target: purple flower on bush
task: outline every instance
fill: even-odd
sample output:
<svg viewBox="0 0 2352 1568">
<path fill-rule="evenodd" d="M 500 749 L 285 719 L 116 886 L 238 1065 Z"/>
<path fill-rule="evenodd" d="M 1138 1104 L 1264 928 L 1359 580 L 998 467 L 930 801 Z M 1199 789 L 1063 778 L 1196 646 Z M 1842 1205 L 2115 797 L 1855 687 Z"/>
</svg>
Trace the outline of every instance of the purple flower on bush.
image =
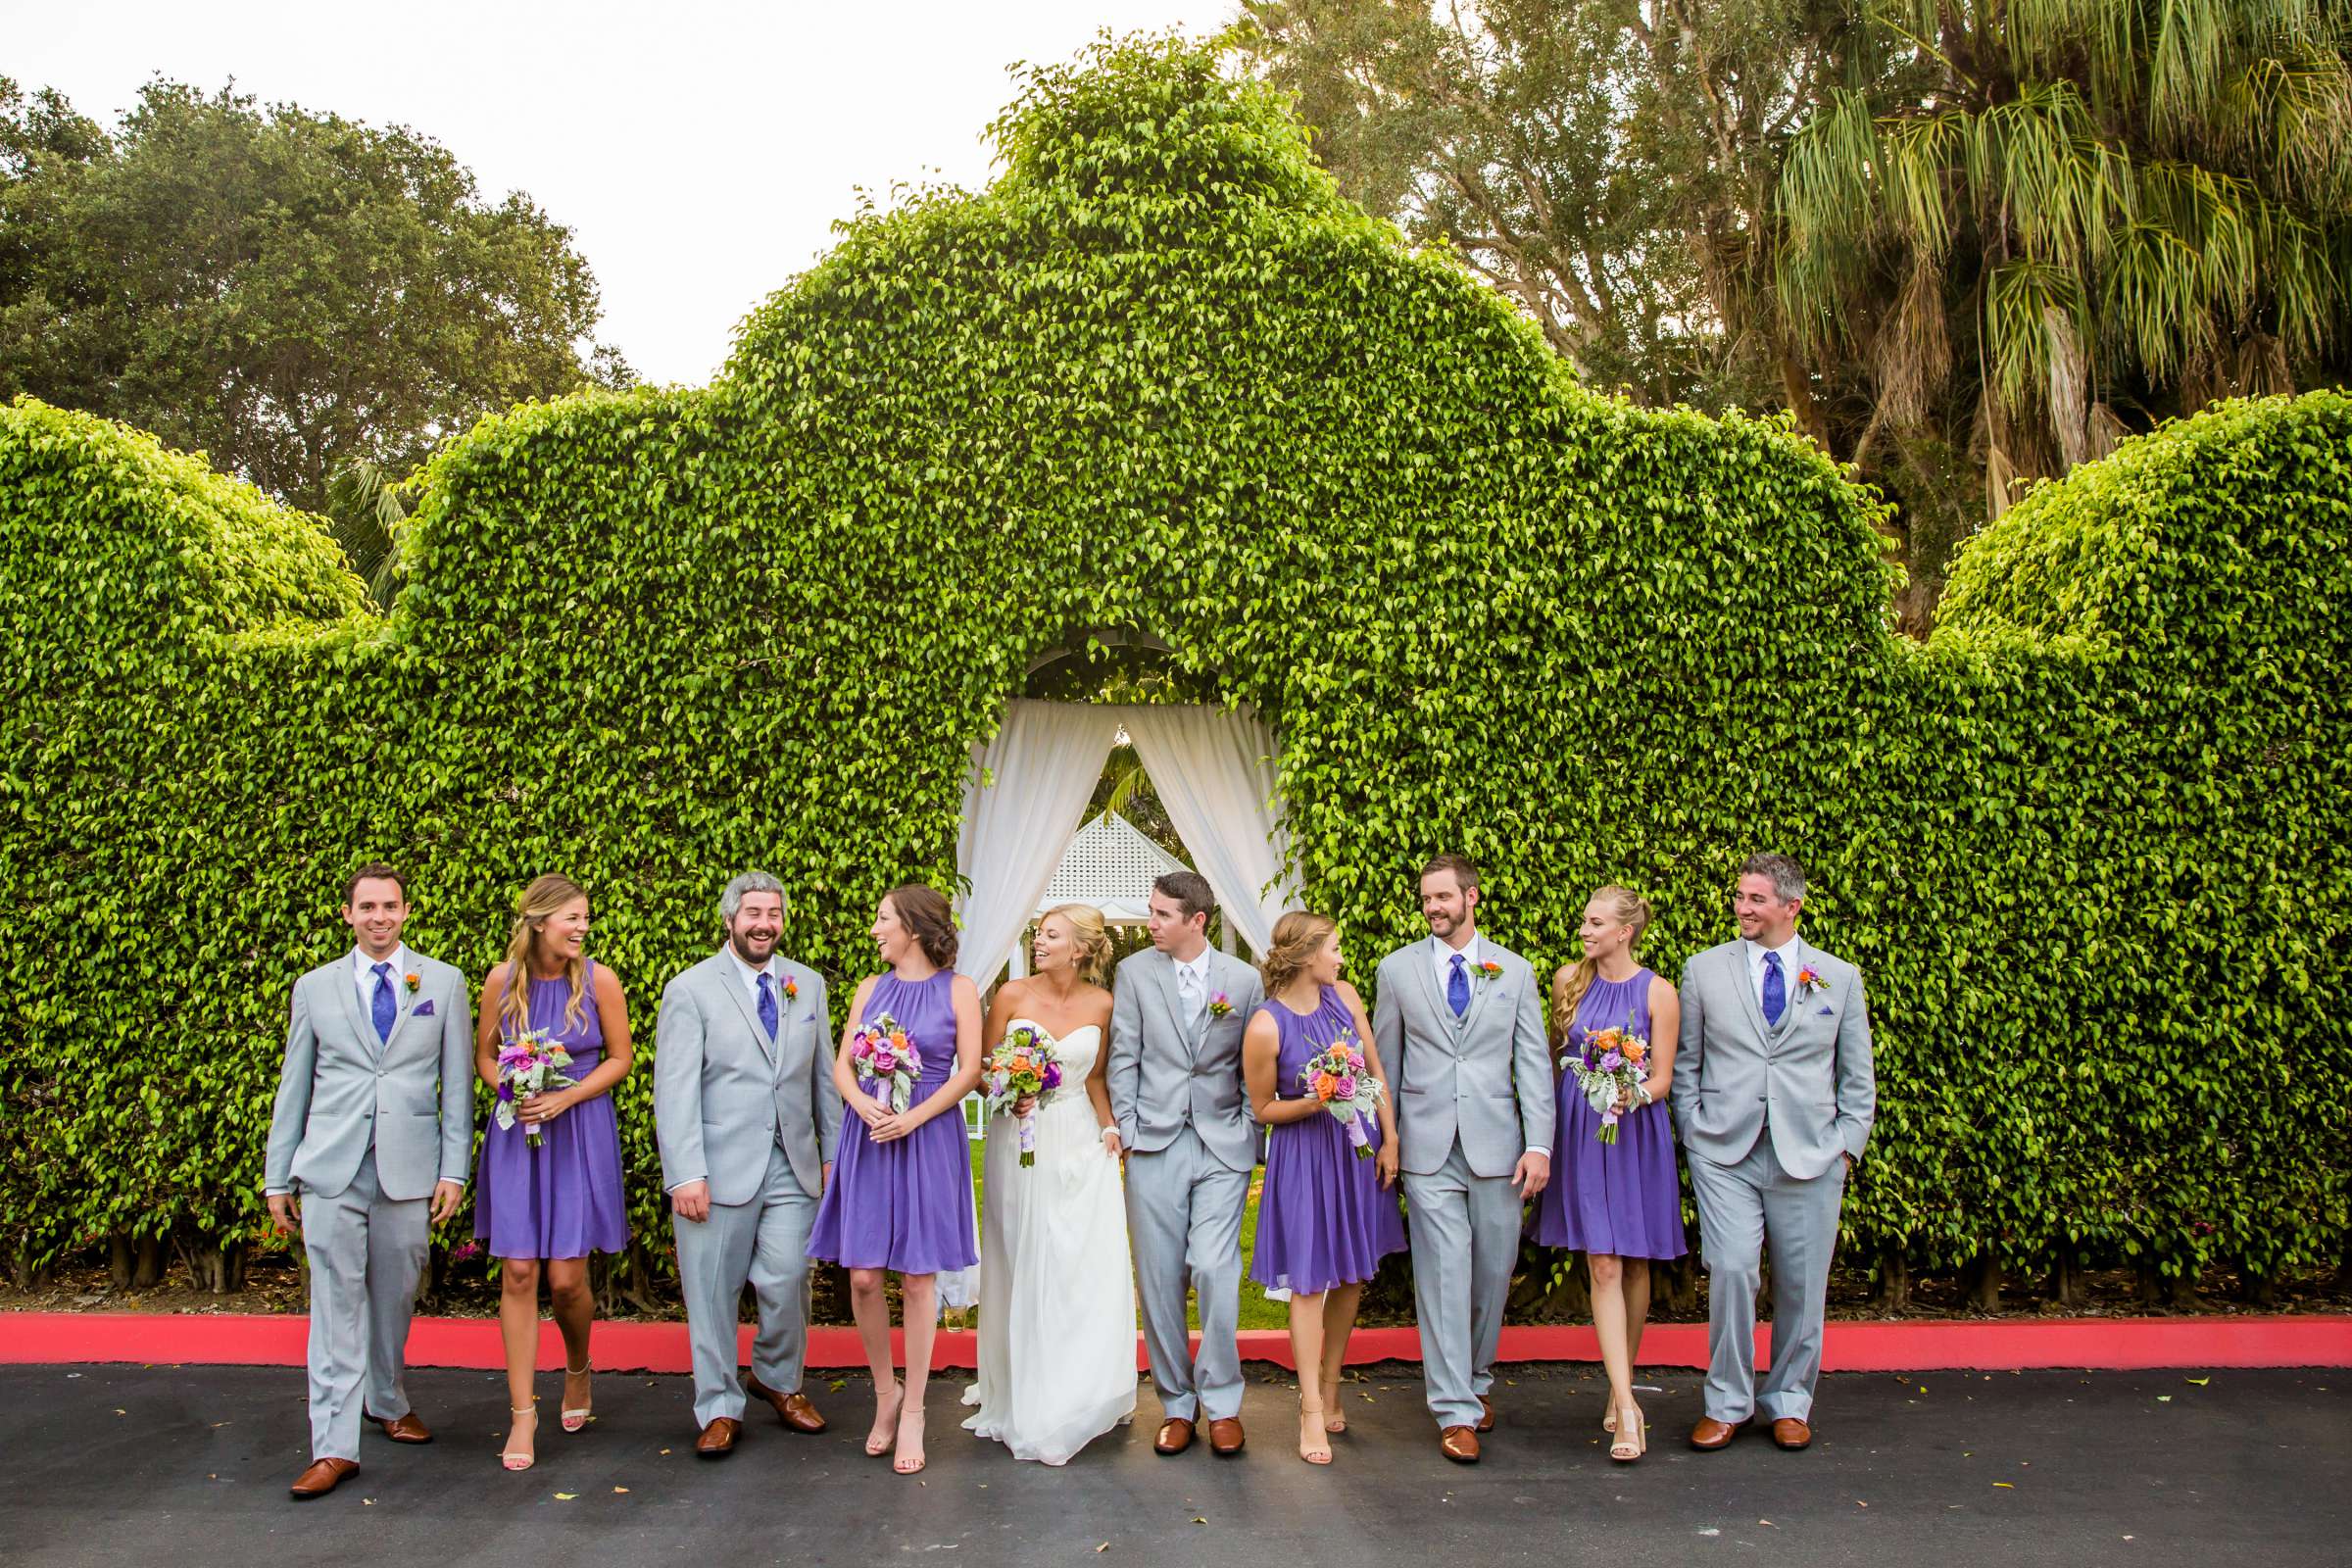
<svg viewBox="0 0 2352 1568">
<path fill-rule="evenodd" d="M 454 1262 L 466 1261 L 480 1254 L 482 1249 L 479 1241 L 469 1239 L 450 1252 L 450 1259 Z"/>
</svg>

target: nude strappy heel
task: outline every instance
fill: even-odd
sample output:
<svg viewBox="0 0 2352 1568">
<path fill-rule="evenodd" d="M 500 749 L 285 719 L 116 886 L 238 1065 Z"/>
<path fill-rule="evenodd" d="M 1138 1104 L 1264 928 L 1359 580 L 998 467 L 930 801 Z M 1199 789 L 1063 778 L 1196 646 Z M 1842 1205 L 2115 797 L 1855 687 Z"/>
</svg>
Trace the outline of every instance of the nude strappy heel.
<svg viewBox="0 0 2352 1568">
<path fill-rule="evenodd" d="M 1620 1423 L 1609 1451 L 1609 1458 L 1620 1463 L 1630 1463 L 1642 1457 L 1646 1450 L 1646 1418 L 1637 1411 L 1629 1431 Z"/>
<path fill-rule="evenodd" d="M 593 1416 L 592 1406 L 584 1406 L 576 1408 L 565 1408 L 561 1411 L 561 1426 L 565 1433 L 576 1433 L 584 1429 Z M 567 1377 L 573 1376 L 588 1377 L 593 1371 L 592 1364 L 575 1369 L 566 1365 L 565 1372 Z"/>
<path fill-rule="evenodd" d="M 1301 1407 L 1301 1438 L 1298 1451 L 1301 1458 L 1310 1464 L 1327 1465 L 1332 1462 L 1332 1451 L 1323 1428 L 1324 1413 L 1320 1406 Z M 1311 1430 L 1314 1441 L 1311 1446 L 1306 1433 Z"/>
<path fill-rule="evenodd" d="M 510 1447 L 501 1454 L 502 1465 L 510 1472 L 518 1472 L 530 1469 L 535 1462 L 535 1452 L 518 1451 Z M 511 1409 L 511 1415 L 518 1418 L 526 1415 L 532 1418 L 531 1424 L 535 1443 L 536 1408 Z"/>
</svg>

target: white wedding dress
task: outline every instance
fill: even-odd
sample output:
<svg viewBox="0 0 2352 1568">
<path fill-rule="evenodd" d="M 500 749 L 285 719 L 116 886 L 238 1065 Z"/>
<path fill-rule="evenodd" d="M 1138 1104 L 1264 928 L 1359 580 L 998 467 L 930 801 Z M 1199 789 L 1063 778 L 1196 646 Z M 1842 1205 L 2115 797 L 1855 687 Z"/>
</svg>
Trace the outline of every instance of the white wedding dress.
<svg viewBox="0 0 2352 1568">
<path fill-rule="evenodd" d="M 1138 1395 L 1136 1308 L 1120 1168 L 1101 1141 L 1101 1128 L 1084 1083 L 1104 1044 L 1101 1028 L 1089 1024 L 1056 1041 L 1065 1087 L 1035 1111 L 1034 1165 L 1019 1165 L 1019 1123 L 1007 1111 L 991 1118 L 985 1139 L 977 1380 L 963 1396 L 977 1410 L 963 1422 L 968 1431 L 1004 1443 L 1014 1457 L 1060 1466 L 1096 1437 L 1132 1418 Z"/>
</svg>

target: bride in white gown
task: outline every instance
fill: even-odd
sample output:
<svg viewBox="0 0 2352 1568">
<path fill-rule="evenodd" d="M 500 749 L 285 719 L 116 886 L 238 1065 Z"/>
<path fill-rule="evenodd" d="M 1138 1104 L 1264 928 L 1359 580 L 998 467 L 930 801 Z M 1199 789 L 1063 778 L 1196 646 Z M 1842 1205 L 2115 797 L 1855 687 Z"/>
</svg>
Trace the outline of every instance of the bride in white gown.
<svg viewBox="0 0 2352 1568">
<path fill-rule="evenodd" d="M 1028 1023 L 1054 1042 L 1063 1067 L 1063 1088 L 1035 1110 L 1034 1165 L 1020 1166 L 1018 1124 L 1009 1111 L 991 1118 L 985 1142 L 979 1307 L 978 1377 L 963 1398 L 978 1409 L 963 1423 L 968 1431 L 1003 1442 L 1016 1458 L 1062 1465 L 1092 1439 L 1131 1419 L 1137 1398 L 1137 1321 L 1119 1154 L 1104 1074 L 1112 998 L 1103 981 L 1111 950 L 1099 910 L 1065 905 L 1042 916 L 1034 950 L 1036 973 L 999 988 L 984 1025 L 984 1052 L 993 1049 L 1015 1024 Z"/>
</svg>

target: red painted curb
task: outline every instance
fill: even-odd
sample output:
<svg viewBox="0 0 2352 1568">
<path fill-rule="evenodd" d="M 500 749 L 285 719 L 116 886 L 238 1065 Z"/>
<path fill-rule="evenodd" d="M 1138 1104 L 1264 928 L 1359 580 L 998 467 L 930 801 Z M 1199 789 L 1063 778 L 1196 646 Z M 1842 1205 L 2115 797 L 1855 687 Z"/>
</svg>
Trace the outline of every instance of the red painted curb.
<svg viewBox="0 0 2352 1568">
<path fill-rule="evenodd" d="M 2130 1370 L 2163 1367 L 2352 1367 L 2352 1314 L 2148 1319 L 2088 1319 L 1887 1322 L 1838 1321 L 1828 1324 L 1823 1368 L 1832 1372 L 1999 1371 L 2044 1368 Z M 0 1364 L 166 1363 L 293 1366 L 306 1360 L 308 1319 L 292 1314 L 0 1313 Z M 690 1370 L 684 1323 L 599 1322 L 594 1328 L 594 1361 L 601 1370 L 684 1373 Z M 411 1366 L 497 1369 L 505 1364 L 496 1319 L 417 1318 L 406 1357 Z M 1504 1361 L 1598 1361 L 1597 1342 L 1589 1326 L 1530 1326 L 1504 1329 L 1499 1353 Z M 1642 1365 L 1697 1369 L 1706 1363 L 1706 1328 L 1696 1324 L 1657 1324 L 1642 1338 Z M 1348 1359 L 1352 1364 L 1421 1358 L 1414 1328 L 1368 1328 L 1352 1335 Z M 827 1368 L 861 1368 L 865 1359 L 854 1329 L 822 1326 L 811 1331 L 808 1364 Z M 1248 1331 L 1240 1335 L 1242 1357 L 1292 1367 L 1287 1333 Z M 973 1332 L 942 1330 L 931 1362 L 940 1369 L 974 1366 Z M 561 1343 L 552 1323 L 543 1323 L 539 1366 L 550 1371 L 564 1364 Z M 1769 1355 L 1769 1326 L 1757 1330 L 1758 1363 Z M 741 1356 L 748 1363 L 753 1329 L 741 1329 Z M 1139 1339 L 1138 1368 L 1147 1365 Z"/>
</svg>

